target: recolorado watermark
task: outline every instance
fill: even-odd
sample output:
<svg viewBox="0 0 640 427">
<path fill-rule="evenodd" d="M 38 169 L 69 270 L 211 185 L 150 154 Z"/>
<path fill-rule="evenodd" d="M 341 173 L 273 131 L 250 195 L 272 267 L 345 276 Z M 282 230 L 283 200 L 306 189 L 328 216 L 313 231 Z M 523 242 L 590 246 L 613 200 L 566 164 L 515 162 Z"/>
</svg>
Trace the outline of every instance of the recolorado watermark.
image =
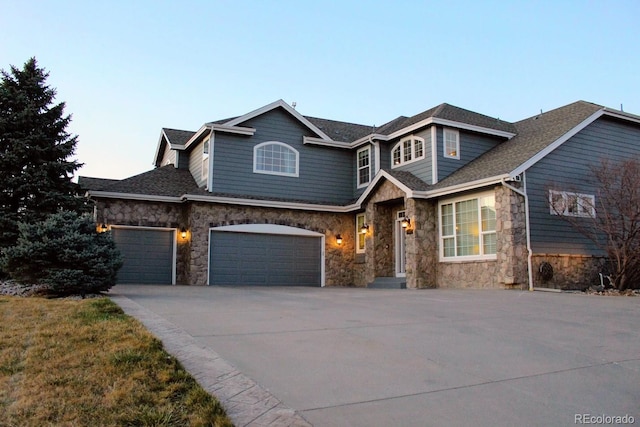
<svg viewBox="0 0 640 427">
<path fill-rule="evenodd" d="M 586 424 L 609 425 L 626 425 L 635 424 L 635 420 L 634 416 L 628 415 L 617 416 L 615 415 L 597 414 L 599 415 L 589 414 L 574 414 L 574 424 Z"/>
</svg>

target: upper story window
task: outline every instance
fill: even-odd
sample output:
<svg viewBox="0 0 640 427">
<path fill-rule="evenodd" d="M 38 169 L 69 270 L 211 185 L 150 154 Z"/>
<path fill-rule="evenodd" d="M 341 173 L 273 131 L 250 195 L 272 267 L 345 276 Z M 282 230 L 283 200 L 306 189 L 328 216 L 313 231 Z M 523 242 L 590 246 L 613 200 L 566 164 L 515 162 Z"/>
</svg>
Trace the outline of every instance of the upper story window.
<svg viewBox="0 0 640 427">
<path fill-rule="evenodd" d="M 423 138 L 412 136 L 402 140 L 395 145 L 392 150 L 392 168 L 424 158 L 424 148 L 425 142 Z"/>
<path fill-rule="evenodd" d="M 259 144 L 254 147 L 254 173 L 258 173 L 298 177 L 299 175 L 299 152 L 285 143 L 271 141 Z"/>
<path fill-rule="evenodd" d="M 459 131 L 451 129 L 443 129 L 443 152 L 445 158 L 460 159 L 460 148 Z"/>
<path fill-rule="evenodd" d="M 204 141 L 202 151 L 202 179 L 207 179 L 209 174 L 209 157 L 210 143 L 209 139 L 208 139 Z"/>
<path fill-rule="evenodd" d="M 482 259 L 496 259 L 496 222 L 495 199 L 494 194 L 487 193 L 475 198 L 463 198 L 443 202 L 439 204 L 440 218 L 440 241 L 441 245 L 440 254 L 441 260 L 446 261 Z"/>
<path fill-rule="evenodd" d="M 596 216 L 595 203 L 595 195 L 590 195 L 577 193 L 549 190 L 549 196 L 550 212 L 552 215 L 556 215 L 580 217 L 589 217 L 593 218 Z"/>
<path fill-rule="evenodd" d="M 366 147 L 357 151 L 357 186 L 358 188 L 366 186 L 370 182 L 371 178 L 371 151 L 370 147 Z"/>
</svg>

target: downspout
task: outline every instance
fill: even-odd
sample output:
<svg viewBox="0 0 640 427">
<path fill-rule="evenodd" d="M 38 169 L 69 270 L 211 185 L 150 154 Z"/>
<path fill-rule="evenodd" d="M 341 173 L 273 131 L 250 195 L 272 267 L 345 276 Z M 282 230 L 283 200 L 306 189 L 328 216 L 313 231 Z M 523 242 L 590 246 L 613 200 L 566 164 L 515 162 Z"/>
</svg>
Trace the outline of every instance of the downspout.
<svg viewBox="0 0 640 427">
<path fill-rule="evenodd" d="M 533 282 L 532 259 L 533 254 L 531 246 L 530 224 L 529 213 L 529 201 L 527 191 L 526 172 L 523 172 L 523 191 L 507 183 L 503 177 L 502 181 L 502 185 L 516 193 L 523 196 L 525 204 L 525 218 L 526 238 L 526 242 L 528 254 L 527 260 L 528 272 L 528 276 L 529 292 L 534 290 Z"/>
</svg>

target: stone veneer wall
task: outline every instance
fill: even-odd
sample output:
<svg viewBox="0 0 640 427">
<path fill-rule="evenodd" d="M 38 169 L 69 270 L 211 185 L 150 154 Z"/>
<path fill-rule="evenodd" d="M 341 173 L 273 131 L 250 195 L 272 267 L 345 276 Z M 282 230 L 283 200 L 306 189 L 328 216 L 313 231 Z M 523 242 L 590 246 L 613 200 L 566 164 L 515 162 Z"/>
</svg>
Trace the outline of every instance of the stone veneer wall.
<svg viewBox="0 0 640 427">
<path fill-rule="evenodd" d="M 534 254 L 532 260 L 534 283 L 535 287 L 558 289 L 578 289 L 583 290 L 592 285 L 600 285 L 600 280 L 599 273 L 607 270 L 607 261 L 606 257 L 582 255 L 540 254 Z M 541 264 L 546 262 L 551 265 L 553 273 L 553 277 L 549 279 L 545 280 L 540 270 Z"/>
<path fill-rule="evenodd" d="M 97 202 L 95 213 L 96 217 L 96 223 L 101 224 L 131 226 L 158 227 L 179 229 L 187 226 L 188 221 L 185 214 L 185 206 L 177 203 L 150 202 L 115 199 L 102 199 Z M 189 273 L 188 268 L 190 257 L 190 249 L 189 240 L 183 239 L 177 234 L 177 247 L 176 284 L 189 284 Z"/>
<path fill-rule="evenodd" d="M 218 226 L 242 224 L 273 224 L 290 226 L 318 232 L 325 234 L 325 286 L 348 286 L 353 285 L 353 268 L 355 252 L 354 214 L 327 213 L 287 209 L 278 209 L 233 205 L 198 203 L 191 203 L 189 210 L 189 228 L 191 232 L 190 284 L 197 285 L 207 285 L 209 246 L 209 228 Z M 343 244 L 339 246 L 336 242 L 336 237 L 339 233 L 343 239 Z"/>
<path fill-rule="evenodd" d="M 411 221 L 411 231 L 406 236 L 406 276 L 408 288 L 437 288 L 438 247 L 437 214 L 437 203 L 424 200 L 408 199 L 406 203 L 406 215 Z"/>
<path fill-rule="evenodd" d="M 527 262 L 528 252 L 526 246 L 526 215 L 522 196 L 503 186 L 494 187 L 495 197 L 497 249 L 496 260 L 463 262 L 439 262 L 437 274 L 439 287 L 468 288 L 508 288 L 528 286 Z"/>
</svg>

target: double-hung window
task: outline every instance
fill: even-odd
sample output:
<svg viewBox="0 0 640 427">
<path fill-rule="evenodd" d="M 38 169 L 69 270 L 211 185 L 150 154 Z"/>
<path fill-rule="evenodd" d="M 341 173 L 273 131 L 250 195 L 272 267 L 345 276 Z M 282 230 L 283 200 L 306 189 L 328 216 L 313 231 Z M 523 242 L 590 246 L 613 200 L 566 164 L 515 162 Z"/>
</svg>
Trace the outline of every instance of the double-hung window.
<svg viewBox="0 0 640 427">
<path fill-rule="evenodd" d="M 425 139 L 418 137 L 412 136 L 402 140 L 395 145 L 392 150 L 392 168 L 424 158 L 424 151 Z"/>
<path fill-rule="evenodd" d="M 358 188 L 366 186 L 371 180 L 371 151 L 370 147 L 366 147 L 357 151 L 357 186 Z"/>
<path fill-rule="evenodd" d="M 439 206 L 440 220 L 441 260 L 445 261 L 458 260 L 485 259 L 496 259 L 496 221 L 495 198 L 493 194 L 486 193 L 475 198 L 461 199 L 450 201 L 441 202 Z"/>
<path fill-rule="evenodd" d="M 454 159 L 460 159 L 460 144 L 459 131 L 445 128 L 443 131 L 443 149 L 444 157 Z"/>
<path fill-rule="evenodd" d="M 581 217 L 590 217 L 592 218 L 596 216 L 595 203 L 595 196 L 592 195 L 570 192 L 550 190 L 549 193 L 550 214 L 555 215 Z"/>
<path fill-rule="evenodd" d="M 254 165 L 253 172 L 257 173 L 295 177 L 299 177 L 299 152 L 285 143 L 271 141 L 259 144 L 254 147 Z"/>
</svg>

